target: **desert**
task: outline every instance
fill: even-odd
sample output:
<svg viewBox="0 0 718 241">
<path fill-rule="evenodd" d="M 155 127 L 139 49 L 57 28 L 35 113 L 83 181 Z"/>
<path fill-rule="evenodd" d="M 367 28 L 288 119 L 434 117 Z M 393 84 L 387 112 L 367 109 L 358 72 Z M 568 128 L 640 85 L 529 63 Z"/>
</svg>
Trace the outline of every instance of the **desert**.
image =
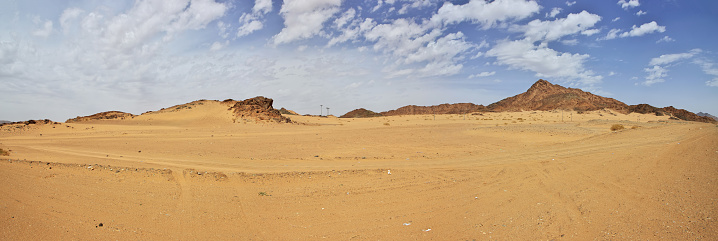
<svg viewBox="0 0 718 241">
<path fill-rule="evenodd" d="M 707 240 L 717 238 L 716 214 L 718 155 L 718 128 L 714 122 L 685 121 L 668 112 L 630 111 L 617 101 L 600 102 L 590 93 L 583 94 L 540 80 L 524 94 L 487 106 L 516 107 L 525 102 L 560 105 L 550 111 L 528 106 L 504 111 L 477 111 L 476 107 L 459 114 L 408 114 L 384 115 L 371 111 L 372 117 L 354 118 L 283 114 L 273 108 L 272 99 L 262 97 L 239 101 L 200 100 L 138 115 L 121 112 L 110 112 L 64 122 L 44 121 L 0 125 L 0 146 L 5 155 L 1 157 L 0 233 L 7 240 L 101 239 L 180 240 L 535 240 Z M 565 102 L 578 103 L 578 110 L 566 108 Z M 442 107 L 424 109 L 453 111 Z"/>
</svg>

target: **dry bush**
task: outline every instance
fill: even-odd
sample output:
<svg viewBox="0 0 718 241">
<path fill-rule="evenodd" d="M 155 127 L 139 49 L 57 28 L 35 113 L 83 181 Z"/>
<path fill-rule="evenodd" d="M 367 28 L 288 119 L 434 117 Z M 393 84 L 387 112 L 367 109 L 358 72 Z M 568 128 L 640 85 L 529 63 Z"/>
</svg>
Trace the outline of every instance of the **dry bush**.
<svg viewBox="0 0 718 241">
<path fill-rule="evenodd" d="M 636 129 L 640 128 L 640 126 L 632 126 L 631 129 Z"/>
<path fill-rule="evenodd" d="M 390 123 L 386 122 L 384 123 L 383 124 L 383 125 L 388 126 L 390 126 Z"/>
<path fill-rule="evenodd" d="M 9 152 L 5 150 L 0 148 L 0 156 L 9 156 L 10 154 Z"/>
<path fill-rule="evenodd" d="M 616 131 L 621 130 L 626 128 L 623 125 L 619 124 L 615 124 L 611 126 L 610 130 L 612 131 Z"/>
</svg>

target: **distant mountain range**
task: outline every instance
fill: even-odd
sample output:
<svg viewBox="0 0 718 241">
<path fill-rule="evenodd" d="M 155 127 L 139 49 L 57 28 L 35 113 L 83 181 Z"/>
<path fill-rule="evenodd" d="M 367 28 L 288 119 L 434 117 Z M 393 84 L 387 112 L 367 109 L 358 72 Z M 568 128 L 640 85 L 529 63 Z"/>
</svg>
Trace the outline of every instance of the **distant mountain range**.
<svg viewBox="0 0 718 241">
<path fill-rule="evenodd" d="M 677 109 L 671 106 L 662 108 L 653 107 L 647 104 L 629 105 L 615 99 L 600 96 L 574 88 L 567 88 L 541 79 L 536 82 L 525 92 L 502 100 L 486 106 L 469 103 L 445 104 L 433 106 L 417 106 L 411 105 L 380 113 L 376 113 L 362 108 L 350 112 L 340 117 L 351 118 L 383 116 L 400 115 L 445 114 L 464 114 L 474 112 L 540 111 L 557 110 L 590 111 L 608 109 L 627 114 L 631 113 L 652 114 L 661 116 L 668 115 L 682 120 L 715 123 L 716 119 L 710 117 L 698 115 L 683 109 Z"/>
<path fill-rule="evenodd" d="M 704 117 L 708 117 L 713 119 L 717 121 L 718 121 L 718 117 L 712 115 L 707 113 L 699 112 L 697 113 L 696 114 L 696 115 Z"/>
</svg>

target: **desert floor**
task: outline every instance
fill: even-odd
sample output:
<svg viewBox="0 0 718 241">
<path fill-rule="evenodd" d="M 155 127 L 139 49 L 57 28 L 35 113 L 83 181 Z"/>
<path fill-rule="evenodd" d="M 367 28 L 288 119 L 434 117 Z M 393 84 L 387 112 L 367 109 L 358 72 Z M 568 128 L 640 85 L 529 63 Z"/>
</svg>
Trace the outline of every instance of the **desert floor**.
<svg viewBox="0 0 718 241">
<path fill-rule="evenodd" d="M 184 240 L 207 239 L 234 240 L 670 240 L 718 239 L 718 127 L 711 124 L 668 120 L 667 116 L 625 115 L 602 111 L 580 114 L 573 112 L 541 112 L 485 113 L 481 115 L 421 115 L 352 119 L 288 116 L 300 124 L 276 124 L 233 121 L 224 107 L 207 105 L 202 108 L 140 116 L 133 119 L 30 126 L 5 126 L 0 129 L 0 148 L 12 151 L 0 161 L 0 234 L 2 239 L 21 240 L 89 239 L 148 240 Z M 613 132 L 609 129 L 614 124 L 622 124 L 626 129 Z"/>
</svg>

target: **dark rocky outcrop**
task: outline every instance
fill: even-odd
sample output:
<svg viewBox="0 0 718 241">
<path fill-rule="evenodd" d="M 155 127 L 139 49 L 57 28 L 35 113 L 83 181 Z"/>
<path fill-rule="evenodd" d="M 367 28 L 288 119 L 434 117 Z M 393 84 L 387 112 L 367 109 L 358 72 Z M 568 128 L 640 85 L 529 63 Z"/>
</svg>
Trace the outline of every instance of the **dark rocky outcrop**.
<svg viewBox="0 0 718 241">
<path fill-rule="evenodd" d="M 82 116 L 84 117 L 79 116 L 75 118 L 69 119 L 65 122 L 67 123 L 71 123 L 88 121 L 93 120 L 119 119 L 133 118 L 136 115 L 129 113 L 118 111 L 109 111 L 107 112 L 103 112 L 95 114 L 88 116 Z"/>
<path fill-rule="evenodd" d="M 382 114 L 374 112 L 373 111 L 362 108 L 358 109 L 356 109 L 345 114 L 339 117 L 340 118 L 363 118 L 378 117 L 382 116 Z"/>
<path fill-rule="evenodd" d="M 546 111 L 559 109 L 581 111 L 591 111 L 605 109 L 611 109 L 621 113 L 628 113 L 628 105 L 615 99 L 598 96 L 589 92 L 585 92 L 579 89 L 563 87 L 559 85 L 552 84 L 545 80 L 541 79 L 536 82 L 525 92 L 512 97 L 507 98 L 486 107 L 490 110 L 498 112 L 509 111 L 526 111 L 537 110 Z"/>
<path fill-rule="evenodd" d="M 289 118 L 282 116 L 280 112 L 272 107 L 273 100 L 262 96 L 252 98 L 241 101 L 226 100 L 222 102 L 232 106 L 228 109 L 233 112 L 237 118 L 255 121 L 273 121 L 279 123 L 289 123 L 293 122 Z"/>
<path fill-rule="evenodd" d="M 412 105 L 406 106 L 393 110 L 379 113 L 384 116 L 407 115 L 415 115 L 438 114 L 466 114 L 474 112 L 479 112 L 486 111 L 486 107 L 482 105 L 478 105 L 471 103 L 457 103 L 453 104 L 445 104 L 430 106 L 420 106 Z"/>
</svg>

